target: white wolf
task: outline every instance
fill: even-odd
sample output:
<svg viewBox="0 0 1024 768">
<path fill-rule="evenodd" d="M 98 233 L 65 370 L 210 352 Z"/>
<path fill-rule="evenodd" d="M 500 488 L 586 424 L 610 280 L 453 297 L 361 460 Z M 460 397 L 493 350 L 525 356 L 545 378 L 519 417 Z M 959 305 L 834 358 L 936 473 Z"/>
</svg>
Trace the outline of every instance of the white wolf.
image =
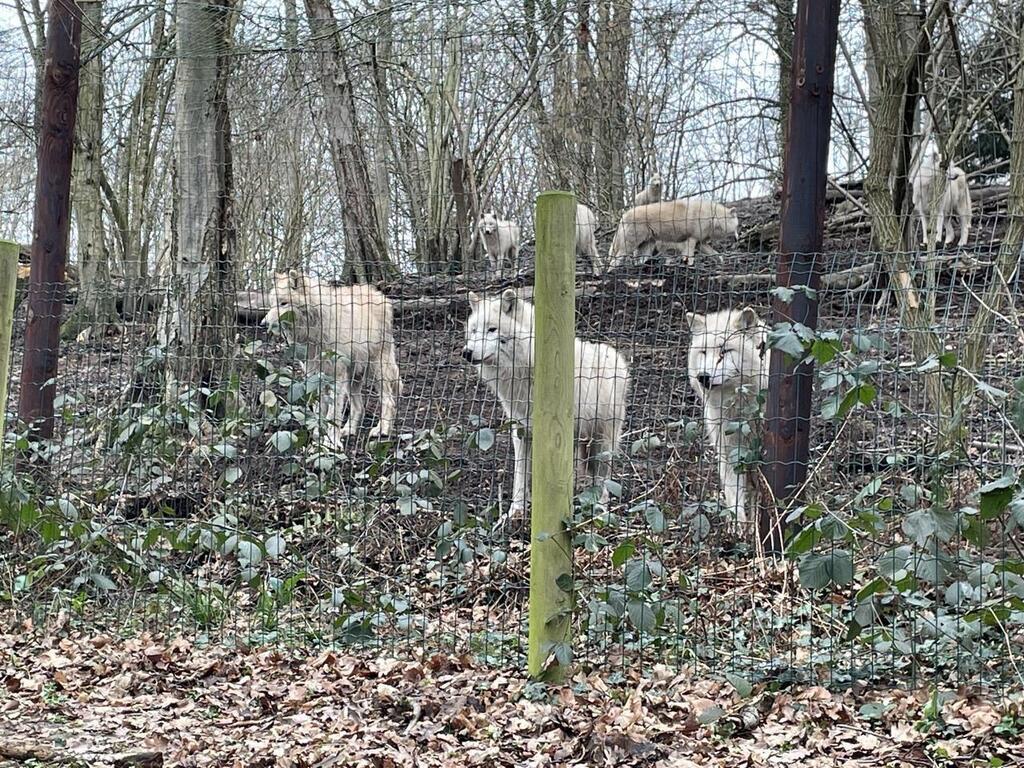
<svg viewBox="0 0 1024 768">
<path fill-rule="evenodd" d="M 364 412 L 363 386 L 367 373 L 371 374 L 380 390 L 381 408 L 380 422 L 370 431 L 370 438 L 390 434 L 393 427 L 401 384 L 393 333 L 393 312 L 390 302 L 380 291 L 371 285 L 332 286 L 294 271 L 276 274 L 272 298 L 276 304 L 263 319 L 263 324 L 279 328 L 288 340 L 303 343 L 307 346 L 306 372 L 321 373 L 332 384 L 333 392 L 321 392 L 321 403 L 324 417 L 331 423 L 328 434 L 330 442 L 338 444 L 342 438 L 355 434 L 361 423 Z M 348 404 L 348 420 L 340 429 L 334 421 Z"/>
<path fill-rule="evenodd" d="M 688 358 L 688 373 L 690 384 L 702 402 L 706 436 L 713 449 L 717 452 L 720 484 L 728 507 L 734 511 L 737 523 L 743 526 L 747 521 L 748 500 L 751 493 L 751 480 L 746 473 L 737 470 L 735 454 L 746 447 L 746 431 L 743 425 L 749 411 L 756 407 L 756 394 L 767 387 L 767 361 L 765 355 L 767 329 L 751 307 L 729 309 L 706 315 L 687 313 L 691 336 Z"/>
<path fill-rule="evenodd" d="M 635 195 L 633 203 L 634 207 L 660 202 L 662 198 L 662 177 L 656 173 L 648 182 L 647 186 Z"/>
<path fill-rule="evenodd" d="M 515 470 L 512 497 L 512 511 L 525 510 L 530 474 L 530 433 L 532 426 L 532 399 L 534 320 L 534 306 L 519 298 L 514 290 L 506 289 L 500 296 L 482 297 L 470 293 L 471 312 L 466 325 L 463 357 L 476 366 L 481 379 L 497 396 L 508 419 L 517 423 L 513 436 Z M 589 475 L 597 481 L 609 478 L 611 458 L 618 444 L 624 424 L 629 376 L 628 367 L 622 356 L 610 345 L 581 341 L 575 339 L 575 444 L 578 477 Z"/>
<path fill-rule="evenodd" d="M 956 217 L 960 231 L 959 246 L 966 246 L 972 222 L 972 205 L 966 173 L 958 166 L 951 164 L 948 169 L 946 176 L 946 187 L 940 201 L 936 227 L 936 240 L 940 237 L 945 227 L 945 236 L 944 241 L 946 245 L 952 244 L 955 234 L 951 218 Z"/>
<path fill-rule="evenodd" d="M 643 259 L 650 256 L 658 242 L 677 244 L 691 263 L 697 245 L 707 243 L 715 238 L 731 236 L 738 240 L 738 217 L 734 209 L 715 202 L 696 198 L 667 201 L 631 208 L 623 214 L 609 250 L 608 269 L 615 267 L 637 251 Z"/>
<path fill-rule="evenodd" d="M 577 203 L 576 213 L 576 253 L 589 258 L 592 266 L 596 264 L 599 259 L 596 241 L 597 218 L 591 209 L 585 205 Z"/>
<path fill-rule="evenodd" d="M 933 197 L 935 185 L 942 183 L 941 164 L 941 157 L 938 146 L 933 136 L 929 136 L 923 143 L 921 158 L 912 179 L 912 203 L 918 214 L 922 230 L 921 239 L 921 245 L 928 246 L 932 242 L 930 235 L 930 224 L 933 217 L 930 208 Z"/>
<path fill-rule="evenodd" d="M 477 224 L 477 231 L 489 259 L 491 270 L 499 273 L 505 266 L 508 261 L 514 269 L 517 265 L 520 237 L 520 226 L 514 222 L 498 219 L 494 211 L 487 211 L 481 216 Z"/>
</svg>

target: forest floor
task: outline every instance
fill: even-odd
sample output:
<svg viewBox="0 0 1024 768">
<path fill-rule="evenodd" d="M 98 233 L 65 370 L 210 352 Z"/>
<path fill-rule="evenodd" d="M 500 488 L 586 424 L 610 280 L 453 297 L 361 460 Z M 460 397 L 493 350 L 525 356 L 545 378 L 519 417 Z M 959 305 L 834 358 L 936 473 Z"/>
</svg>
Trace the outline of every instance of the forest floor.
<svg viewBox="0 0 1024 768">
<path fill-rule="evenodd" d="M 327 650 L 316 652 L 193 644 L 183 639 L 145 634 L 128 640 L 107 635 L 89 636 L 58 628 L 42 637 L 29 624 L 0 635 L 0 661 L 4 682 L 0 704 L 0 766 L 586 766 L 847 766 L 1023 766 L 1024 703 L 1019 692 L 989 698 L 967 688 L 941 695 L 933 690 L 830 689 L 820 686 L 738 690 L 730 682 L 679 675 L 667 666 L 654 666 L 646 676 L 627 670 L 603 675 L 579 672 L 563 685 L 531 684 L 522 672 L 477 666 L 465 656 L 429 655 L 400 659 Z"/>
</svg>

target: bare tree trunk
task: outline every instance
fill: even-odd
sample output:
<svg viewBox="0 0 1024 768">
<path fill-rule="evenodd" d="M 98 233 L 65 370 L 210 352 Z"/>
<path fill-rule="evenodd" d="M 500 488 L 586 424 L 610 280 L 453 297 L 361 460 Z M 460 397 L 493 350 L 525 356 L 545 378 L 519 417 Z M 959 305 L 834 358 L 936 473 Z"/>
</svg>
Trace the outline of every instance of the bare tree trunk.
<svg viewBox="0 0 1024 768">
<path fill-rule="evenodd" d="M 177 6 L 177 47 L 175 153 L 176 187 L 178 201 L 177 248 L 169 294 L 164 301 L 158 328 L 158 342 L 166 354 L 165 396 L 171 403 L 178 399 L 187 385 L 215 386 L 219 365 L 228 360 L 227 329 L 233 319 L 233 273 L 234 230 L 232 204 L 233 185 L 227 86 L 230 69 L 233 0 L 214 0 L 208 3 L 180 2 Z"/>
<path fill-rule="evenodd" d="M 304 117 L 302 113 L 301 66 L 299 55 L 298 22 L 296 0 L 285 0 L 285 41 L 288 48 L 286 66 L 286 93 L 291 102 L 286 114 L 290 129 L 284 157 L 285 173 L 285 214 L 282 250 L 275 261 L 278 270 L 283 272 L 293 269 L 301 269 L 303 265 L 302 247 L 305 231 L 305 189 L 302 164 L 302 139 L 304 132 Z"/>
<path fill-rule="evenodd" d="M 1018 31 L 1017 71 L 1013 89 L 1013 116 L 1011 128 L 1008 212 L 1009 225 L 1002 241 L 993 274 L 987 287 L 979 309 L 973 318 L 962 355 L 962 364 L 973 372 L 979 370 L 983 361 L 994 318 L 1000 314 L 1007 301 L 1013 299 L 1013 280 L 1015 272 L 1024 267 L 1024 13 Z"/>
<path fill-rule="evenodd" d="M 330 146 L 339 194 L 342 202 L 342 223 L 345 239 L 345 278 L 357 282 L 375 281 L 393 275 L 396 271 L 380 238 L 381 227 L 378 223 L 365 156 L 359 136 L 353 89 L 347 66 L 342 53 L 336 20 L 328 0 L 304 0 L 314 45 L 319 54 L 319 62 L 325 106 L 325 121 L 330 139 Z"/>
<path fill-rule="evenodd" d="M 593 177 L 594 157 L 594 75 L 590 52 L 592 41 L 590 29 L 591 19 L 591 0 L 577 0 L 576 65 L 576 74 L 577 86 L 575 116 L 572 132 L 577 158 L 577 178 L 576 187 L 577 199 L 584 202 L 591 201 L 591 181 Z"/>
<path fill-rule="evenodd" d="M 920 291 L 914 277 L 914 265 L 907 251 L 913 247 L 903 225 L 907 210 L 907 178 L 911 169 L 909 143 L 920 119 L 917 103 L 922 65 L 929 52 L 934 26 L 946 10 L 945 0 L 930 5 L 926 16 L 915 15 L 911 6 L 889 0 L 862 0 L 875 75 L 870 100 L 872 106 L 870 160 L 864 186 L 866 203 L 871 214 L 873 248 L 881 251 L 901 309 L 901 318 L 917 361 L 943 354 L 944 344 L 932 328 L 935 320 L 936 264 L 930 257 L 925 272 L 925 289 Z M 924 382 L 930 410 L 934 415 L 937 432 L 935 449 L 938 454 L 957 445 L 974 387 L 968 376 L 952 376 L 941 371 L 925 375 Z M 988 286 L 983 304 L 998 313 L 1018 257 L 1024 229 L 1018 218 L 1011 218 L 1011 226 L 1003 242 L 993 283 Z M 993 319 L 983 306 L 975 317 L 965 345 L 959 350 L 960 365 L 973 373 L 980 366 L 988 349 L 988 333 Z M 951 131 L 951 143 L 955 146 L 973 119 L 964 112 Z M 1024 108 L 1015 100 L 1014 124 L 1015 142 L 1019 142 L 1018 130 L 1024 134 Z M 1014 99 L 1024 96 L 1024 83 L 1018 70 Z M 1016 152 L 1017 169 L 1024 174 L 1024 152 Z M 1024 185 L 1011 174 L 1018 183 L 1018 207 L 1024 199 Z M 908 18 L 918 19 L 913 29 L 907 27 Z"/>
<path fill-rule="evenodd" d="M 166 17 L 163 0 L 159 1 L 154 13 L 150 45 L 152 55 L 147 64 L 138 90 L 132 100 L 127 140 L 121 158 L 116 192 L 108 183 L 105 189 L 112 216 L 116 224 L 121 248 L 121 269 L 125 282 L 124 313 L 129 320 L 134 316 L 141 283 L 149 272 L 148 238 L 146 234 L 153 223 L 153 205 L 150 199 L 154 184 L 160 134 L 165 122 L 173 84 L 163 78 L 169 59 L 166 54 L 170 43 L 165 33 Z"/>
<path fill-rule="evenodd" d="M 779 153 L 778 180 L 781 184 L 782 172 L 782 159 L 784 158 L 788 135 L 788 124 L 791 83 L 795 19 L 793 0 L 772 0 L 774 7 L 774 25 L 776 52 L 778 67 L 778 95 L 780 108 L 779 139 Z"/>
<path fill-rule="evenodd" d="M 41 124 L 42 94 L 45 66 L 44 58 L 45 36 L 45 14 L 38 0 L 17 0 L 15 6 L 24 38 L 34 64 L 34 101 L 33 120 L 34 134 L 38 137 Z"/>
<path fill-rule="evenodd" d="M 631 22 L 632 0 L 598 0 L 598 70 L 596 98 L 603 108 L 595 129 L 597 203 L 602 212 L 614 216 L 622 209 L 625 189 L 624 164 L 627 136 L 625 113 L 626 92 L 628 87 L 627 72 L 631 40 Z"/>
<path fill-rule="evenodd" d="M 78 115 L 76 123 L 76 146 L 73 158 L 72 203 L 77 230 L 77 237 L 80 291 L 76 305 L 63 326 L 62 335 L 66 338 L 74 338 L 84 331 L 101 335 L 118 324 L 109 271 L 108 253 L 105 246 L 101 184 L 102 166 L 103 80 L 102 49 L 102 0 L 80 0 L 83 20 L 81 42 L 82 63 L 79 84 Z"/>
<path fill-rule="evenodd" d="M 374 63 L 374 85 L 378 108 L 374 136 L 374 200 L 380 240 L 385 246 L 388 242 L 388 225 L 391 219 L 390 188 L 388 165 L 390 150 L 387 102 L 389 90 L 387 71 L 392 55 L 392 41 L 394 33 L 393 5 L 390 0 L 381 0 L 378 12 L 379 26 L 377 41 L 372 59 Z"/>
</svg>

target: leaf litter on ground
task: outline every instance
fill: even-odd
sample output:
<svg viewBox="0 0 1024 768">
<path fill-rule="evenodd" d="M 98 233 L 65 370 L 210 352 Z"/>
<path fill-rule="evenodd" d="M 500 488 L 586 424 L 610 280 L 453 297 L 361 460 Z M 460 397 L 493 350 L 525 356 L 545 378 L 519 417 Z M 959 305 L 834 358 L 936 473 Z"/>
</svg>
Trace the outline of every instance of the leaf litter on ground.
<svg viewBox="0 0 1024 768">
<path fill-rule="evenodd" d="M 521 672 L 478 665 L 470 657 L 435 653 L 396 659 L 370 651 L 294 649 L 195 644 L 183 638 L 146 634 L 129 639 L 69 632 L 41 636 L 27 624 L 23 631 L 0 634 L 3 686 L 0 701 L 0 765 L 163 766 L 279 766 L 286 768 L 437 766 L 787 766 L 1024 766 L 1024 702 L 1019 691 L 991 698 L 966 688 L 937 696 L 934 690 L 833 690 L 817 685 L 777 690 L 720 679 L 702 679 L 656 664 L 647 675 L 619 668 L 613 675 L 579 671 L 563 685 L 537 686 Z"/>
</svg>

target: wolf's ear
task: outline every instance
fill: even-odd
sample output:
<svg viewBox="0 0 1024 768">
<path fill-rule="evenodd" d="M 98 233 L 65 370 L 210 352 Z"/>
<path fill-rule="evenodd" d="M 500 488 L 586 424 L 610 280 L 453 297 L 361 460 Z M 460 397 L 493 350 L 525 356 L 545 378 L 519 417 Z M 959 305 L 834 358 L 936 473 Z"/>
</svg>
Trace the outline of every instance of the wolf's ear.
<svg viewBox="0 0 1024 768">
<path fill-rule="evenodd" d="M 512 288 L 506 288 L 501 295 L 501 308 L 504 313 L 509 314 L 513 314 L 518 301 L 517 293 Z"/>
<path fill-rule="evenodd" d="M 703 329 L 705 326 L 705 316 L 691 312 L 687 312 L 686 316 L 689 327 L 691 331 L 697 331 Z"/>
<path fill-rule="evenodd" d="M 480 297 L 475 292 L 471 291 L 468 294 L 468 300 L 471 306 L 476 306 L 480 301 Z"/>
<path fill-rule="evenodd" d="M 758 315 L 752 307 L 748 306 L 743 308 L 737 313 L 733 322 L 735 329 L 740 330 L 747 330 L 755 327 L 761 324 Z"/>
<path fill-rule="evenodd" d="M 288 282 L 289 287 L 294 290 L 298 290 L 302 287 L 304 280 L 302 273 L 294 269 L 290 269 L 287 274 Z"/>
</svg>

